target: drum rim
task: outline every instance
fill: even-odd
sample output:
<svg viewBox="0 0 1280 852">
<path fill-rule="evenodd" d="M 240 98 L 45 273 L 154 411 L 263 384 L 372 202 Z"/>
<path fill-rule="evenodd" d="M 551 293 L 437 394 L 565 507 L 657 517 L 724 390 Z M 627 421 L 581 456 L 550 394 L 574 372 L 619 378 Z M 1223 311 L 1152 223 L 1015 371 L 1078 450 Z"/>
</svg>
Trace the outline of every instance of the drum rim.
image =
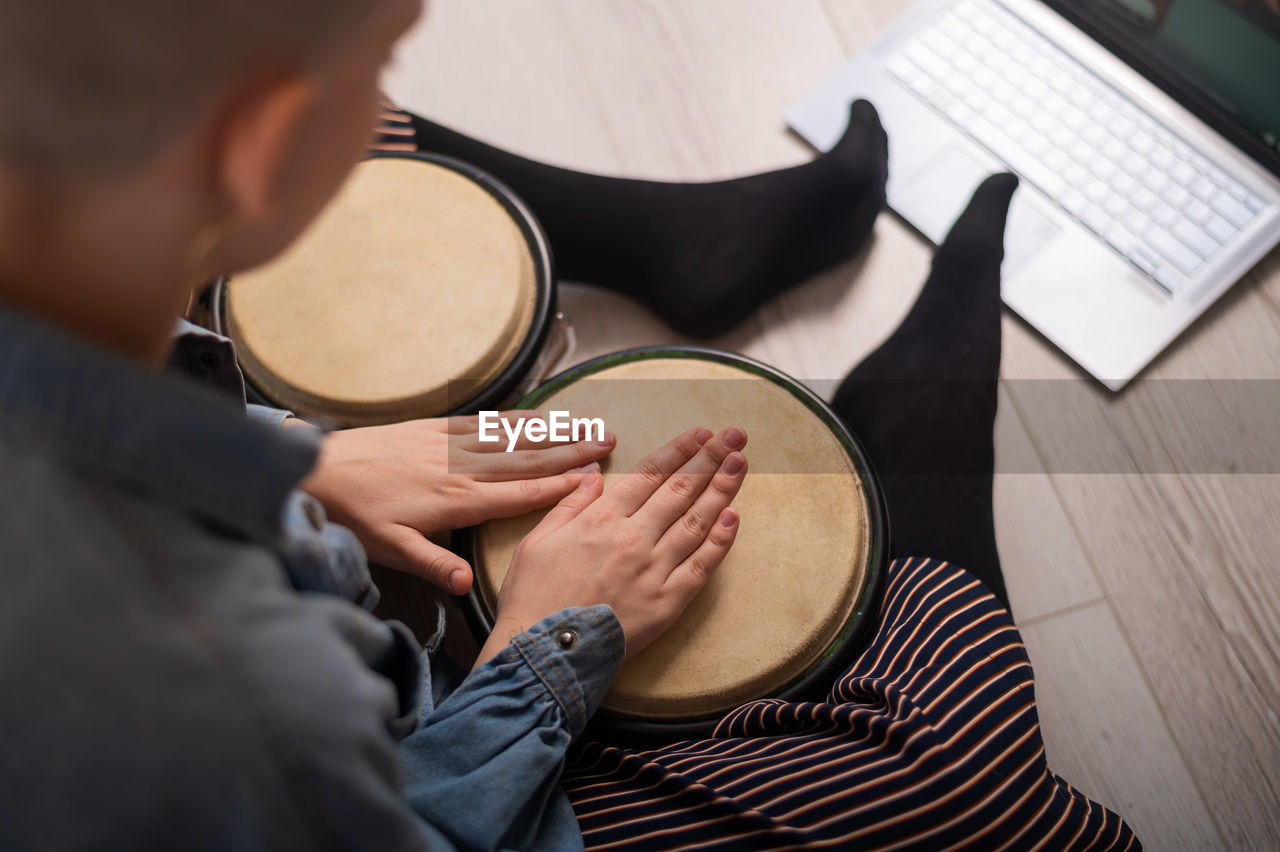
<svg viewBox="0 0 1280 852">
<path fill-rule="evenodd" d="M 512 359 L 490 384 L 462 403 L 431 417 L 444 417 L 476 413 L 480 410 L 498 408 L 517 388 L 534 367 L 547 341 L 558 309 L 555 265 L 548 238 L 541 224 L 526 203 L 505 184 L 485 171 L 455 158 L 428 152 L 395 152 L 377 151 L 364 156 L 362 162 L 384 159 L 402 159 L 423 161 L 452 170 L 472 180 L 491 195 L 515 221 L 528 245 L 534 267 L 535 301 L 530 327 Z M 221 276 L 213 282 L 209 314 L 213 331 L 228 337 L 226 315 L 227 286 L 232 276 Z M 287 406 L 271 397 L 246 373 L 244 378 L 249 401 L 279 408 Z"/>
<path fill-rule="evenodd" d="M 543 382 L 516 404 L 517 409 L 535 408 L 542 400 L 569 384 L 618 364 L 662 358 L 705 360 L 736 367 L 774 382 L 797 398 L 830 429 L 844 449 L 862 482 L 867 505 L 868 559 L 865 582 L 849 618 L 823 653 L 770 698 L 793 700 L 823 694 L 862 649 L 877 618 L 888 571 L 890 527 L 882 486 L 864 446 L 827 403 L 803 383 L 774 367 L 742 354 L 701 346 L 672 345 L 633 348 L 610 353 L 574 365 Z M 600 736 L 639 743 L 662 742 L 706 736 L 725 715 L 662 719 L 651 719 L 600 708 L 589 728 Z M 477 579 L 468 593 L 458 599 L 473 635 L 483 645 L 495 622 L 483 600 Z M 456 532 L 453 541 L 458 554 L 475 566 L 477 526 Z"/>
</svg>

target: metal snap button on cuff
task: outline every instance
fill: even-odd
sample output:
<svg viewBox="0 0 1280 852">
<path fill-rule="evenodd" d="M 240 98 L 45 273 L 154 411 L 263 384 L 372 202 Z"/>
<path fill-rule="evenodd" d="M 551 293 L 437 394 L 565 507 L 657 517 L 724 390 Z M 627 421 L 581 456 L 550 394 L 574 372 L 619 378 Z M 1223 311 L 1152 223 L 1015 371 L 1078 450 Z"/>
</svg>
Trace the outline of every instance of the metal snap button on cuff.
<svg viewBox="0 0 1280 852">
<path fill-rule="evenodd" d="M 578 639 L 578 634 L 573 629 L 567 629 L 558 633 L 556 637 L 557 645 L 563 650 L 569 650 L 575 645 Z"/>
</svg>

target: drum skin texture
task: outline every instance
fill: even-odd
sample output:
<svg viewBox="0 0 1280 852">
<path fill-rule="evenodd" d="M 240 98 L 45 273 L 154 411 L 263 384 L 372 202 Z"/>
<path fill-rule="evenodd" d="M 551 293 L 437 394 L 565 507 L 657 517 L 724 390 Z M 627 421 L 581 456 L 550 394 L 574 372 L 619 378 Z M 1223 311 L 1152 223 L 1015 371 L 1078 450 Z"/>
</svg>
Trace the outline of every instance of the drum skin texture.
<svg viewBox="0 0 1280 852">
<path fill-rule="evenodd" d="M 658 721 L 718 715 L 750 700 L 772 695 L 827 654 L 843 626 L 850 620 L 866 583 L 870 556 L 867 499 L 863 483 L 836 435 L 814 412 L 778 382 L 732 365 L 694 358 L 658 357 L 622 362 L 563 386 L 536 404 L 541 411 L 567 410 L 575 417 L 600 417 L 618 437 L 618 446 L 605 465 L 606 489 L 647 454 L 689 427 L 704 425 L 716 430 L 738 424 L 749 434 L 749 472 L 735 504 L 742 516 L 739 536 L 729 556 L 677 622 L 649 648 L 625 661 L 601 709 L 628 717 Z M 479 592 L 491 612 L 515 548 L 545 513 L 483 524 L 474 536 Z"/>
<path fill-rule="evenodd" d="M 532 324 L 537 294 L 535 262 L 524 232 L 500 202 L 475 181 L 445 166 L 417 159 L 387 157 L 364 161 L 326 212 L 282 258 L 260 269 L 232 278 L 227 285 L 226 324 L 250 380 L 274 402 L 299 414 L 346 425 L 369 425 L 442 414 L 492 380 L 513 360 Z"/>
</svg>

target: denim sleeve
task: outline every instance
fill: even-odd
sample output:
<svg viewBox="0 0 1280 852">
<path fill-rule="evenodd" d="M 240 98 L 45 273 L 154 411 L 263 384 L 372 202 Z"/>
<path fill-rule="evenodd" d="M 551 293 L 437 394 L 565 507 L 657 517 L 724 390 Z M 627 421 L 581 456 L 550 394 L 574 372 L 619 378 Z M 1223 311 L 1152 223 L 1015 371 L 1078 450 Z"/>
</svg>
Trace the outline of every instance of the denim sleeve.
<svg viewBox="0 0 1280 852">
<path fill-rule="evenodd" d="M 461 848 L 483 850 L 510 849 L 582 849 L 582 839 L 572 810 L 558 783 L 568 745 L 580 733 L 604 697 L 625 655 L 624 634 L 609 606 L 563 609 L 513 639 L 505 649 L 474 672 L 400 744 L 406 795 L 411 807 L 429 824 Z"/>
<path fill-rule="evenodd" d="M 364 550 L 356 537 L 347 528 L 328 522 L 326 512 L 317 499 L 296 489 L 286 498 L 281 521 L 281 535 L 277 548 L 292 585 L 299 591 L 320 592 L 338 596 L 370 612 L 375 609 L 382 595 L 374 584 Z"/>
<path fill-rule="evenodd" d="M 247 414 L 252 419 L 274 426 L 281 426 L 287 418 L 294 416 L 292 411 L 273 408 L 257 404 L 249 403 L 246 407 Z"/>
<path fill-rule="evenodd" d="M 227 338 L 182 319 L 178 319 L 172 333 L 172 346 L 166 368 L 169 373 L 182 376 L 187 380 L 231 397 L 243 405 L 246 401 L 246 393 L 243 375 L 239 368 L 233 344 Z"/>
</svg>

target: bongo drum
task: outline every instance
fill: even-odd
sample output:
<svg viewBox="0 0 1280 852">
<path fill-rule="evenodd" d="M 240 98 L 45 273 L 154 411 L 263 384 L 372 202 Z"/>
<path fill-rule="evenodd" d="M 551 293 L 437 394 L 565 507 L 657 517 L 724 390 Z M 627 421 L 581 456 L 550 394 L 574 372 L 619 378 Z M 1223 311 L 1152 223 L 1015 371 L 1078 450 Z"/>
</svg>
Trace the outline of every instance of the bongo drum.
<svg viewBox="0 0 1280 852">
<path fill-rule="evenodd" d="M 379 154 L 362 162 L 332 204 L 288 252 L 263 268 L 218 282 L 210 299 L 215 329 L 233 339 L 250 388 L 259 400 L 331 426 L 363 426 L 501 407 L 537 383 L 567 346 L 567 322 L 555 310 L 553 266 L 547 240 L 532 214 L 514 194 L 489 176 L 458 161 L 427 154 Z"/>
<path fill-rule="evenodd" d="M 646 455 L 691 426 L 742 426 L 749 436 L 750 471 L 734 504 L 743 516 L 737 540 L 729 556 L 675 624 L 649 648 L 625 660 L 596 720 L 624 738 L 677 738 L 703 734 L 726 712 L 754 698 L 820 696 L 855 656 L 873 621 L 887 565 L 888 531 L 882 494 L 864 450 L 828 406 L 804 386 L 768 366 L 741 356 L 700 348 L 657 348 L 616 353 L 579 365 L 552 379 L 519 403 L 520 408 L 570 412 L 573 417 L 598 417 L 619 437 L 616 449 L 604 467 L 607 488 Z M 482 638 L 492 627 L 497 594 L 518 544 L 545 513 L 486 523 L 470 532 L 470 552 L 477 580 L 466 602 L 472 626 Z"/>
</svg>

